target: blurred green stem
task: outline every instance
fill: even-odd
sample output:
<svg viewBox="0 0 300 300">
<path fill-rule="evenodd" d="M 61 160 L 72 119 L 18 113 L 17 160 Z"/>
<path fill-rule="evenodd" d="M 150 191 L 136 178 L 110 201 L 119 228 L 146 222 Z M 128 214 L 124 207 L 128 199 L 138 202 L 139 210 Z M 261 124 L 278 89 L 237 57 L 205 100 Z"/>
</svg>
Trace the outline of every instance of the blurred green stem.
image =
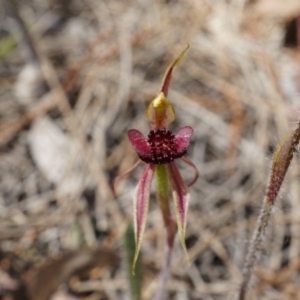
<svg viewBox="0 0 300 300">
<path fill-rule="evenodd" d="M 3 0 L 4 5 L 5 9 L 8 14 L 14 21 L 19 32 L 20 37 L 27 51 L 27 58 L 30 62 L 35 64 L 38 65 L 40 64 L 38 55 L 33 41 L 31 37 L 24 21 L 19 13 L 17 3 L 19 3 L 12 0 Z"/>
<path fill-rule="evenodd" d="M 125 260 L 127 273 L 127 277 L 129 281 L 130 286 L 131 298 L 133 300 L 141 300 L 142 287 L 143 281 L 143 275 L 141 262 L 141 258 L 139 257 L 138 257 L 135 268 L 135 275 L 132 274 L 132 264 L 134 257 L 135 242 L 134 231 L 132 223 L 131 222 L 128 226 L 126 231 L 124 237 L 123 247 L 125 255 Z"/>
</svg>

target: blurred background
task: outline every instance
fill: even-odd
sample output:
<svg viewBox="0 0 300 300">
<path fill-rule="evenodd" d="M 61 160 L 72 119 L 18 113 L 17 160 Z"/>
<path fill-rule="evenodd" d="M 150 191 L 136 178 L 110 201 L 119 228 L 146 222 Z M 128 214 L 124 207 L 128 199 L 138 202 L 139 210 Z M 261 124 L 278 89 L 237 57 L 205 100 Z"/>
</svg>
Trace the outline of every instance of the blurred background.
<svg viewBox="0 0 300 300">
<path fill-rule="evenodd" d="M 114 177 L 129 168 L 139 159 L 127 139 L 127 130 L 137 128 L 146 135 L 150 127 L 143 115 L 148 103 L 157 95 L 166 67 L 190 43 L 190 50 L 175 70 L 168 98 L 174 105 L 178 117 L 171 127 L 173 132 L 186 125 L 192 126 L 195 132 L 187 155 L 199 169 L 200 177 L 192 188 L 186 239 L 191 265 L 187 264 L 177 236 L 174 248 L 168 299 L 187 300 L 232 299 L 241 281 L 243 262 L 268 183 L 272 154 L 277 144 L 299 119 L 300 47 L 300 3 L 296 0 L 158 0 L 152 1 L 80 0 L 1 0 L 0 10 L 0 299 L 13 300 L 130 299 L 122 255 L 122 238 L 133 212 L 132 197 L 143 167 L 137 169 L 117 186 L 117 198 L 113 197 L 110 186 Z M 271 220 L 248 299 L 300 299 L 300 169 L 298 153 L 291 165 Z M 151 299 L 156 289 L 163 256 L 164 234 L 162 219 L 155 199 L 152 195 L 142 251 L 144 273 L 143 299 Z M 194 176 L 192 170 L 178 163 L 187 182 Z"/>
</svg>

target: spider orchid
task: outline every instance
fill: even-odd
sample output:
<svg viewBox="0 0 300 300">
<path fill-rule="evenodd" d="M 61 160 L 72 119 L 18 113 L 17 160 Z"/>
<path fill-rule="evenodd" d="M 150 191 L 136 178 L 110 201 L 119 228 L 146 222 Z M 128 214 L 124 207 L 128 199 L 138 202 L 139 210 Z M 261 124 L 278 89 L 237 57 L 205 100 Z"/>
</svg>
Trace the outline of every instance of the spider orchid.
<svg viewBox="0 0 300 300">
<path fill-rule="evenodd" d="M 168 129 L 168 125 L 175 120 L 175 112 L 172 104 L 168 101 L 167 96 L 170 82 L 173 70 L 190 46 L 188 45 L 169 67 L 166 72 L 160 92 L 156 98 L 151 102 L 146 111 L 145 116 L 150 123 L 151 129 L 147 137 L 146 137 L 139 131 L 135 129 L 128 130 L 128 138 L 136 151 L 141 161 L 137 162 L 131 169 L 116 178 L 113 185 L 113 189 L 117 180 L 131 172 L 142 161 L 146 163 L 134 195 L 134 223 L 136 247 L 133 264 L 133 273 L 141 245 L 142 238 L 145 226 L 149 203 L 151 182 L 154 176 L 156 180 L 156 197 L 161 210 L 165 226 L 167 230 L 167 236 L 168 246 L 172 249 L 176 229 L 176 225 L 172 217 L 169 202 L 169 183 L 171 188 L 175 206 L 178 232 L 184 250 L 187 256 L 185 241 L 185 237 L 189 199 L 189 195 L 188 187 L 195 183 L 199 175 L 195 166 L 191 161 L 184 157 L 187 151 L 193 132 L 192 127 L 188 126 L 182 127 L 175 135 Z M 195 175 L 192 181 L 188 185 L 184 182 L 175 161 L 176 159 L 180 159 L 195 170 Z"/>
</svg>

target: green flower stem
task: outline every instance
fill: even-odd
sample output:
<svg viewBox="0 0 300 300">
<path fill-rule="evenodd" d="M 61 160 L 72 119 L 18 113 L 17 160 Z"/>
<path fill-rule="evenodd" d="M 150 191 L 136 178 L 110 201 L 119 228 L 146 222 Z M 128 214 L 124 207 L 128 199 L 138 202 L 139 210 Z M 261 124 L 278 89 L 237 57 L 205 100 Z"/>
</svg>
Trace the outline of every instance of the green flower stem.
<svg viewBox="0 0 300 300">
<path fill-rule="evenodd" d="M 162 213 L 167 235 L 163 261 L 162 266 L 158 287 L 153 299 L 156 300 L 162 300 L 166 299 L 167 291 L 167 283 L 169 278 L 169 274 L 171 259 L 171 255 L 174 242 L 175 236 L 177 229 L 176 224 L 171 215 L 170 207 L 169 202 L 168 175 L 166 167 L 163 163 L 162 165 L 156 165 L 155 169 L 156 187 L 156 191 L 157 201 L 160 207 Z"/>
<path fill-rule="evenodd" d="M 164 222 L 165 227 L 167 231 L 167 243 L 169 248 L 172 248 L 173 246 L 174 241 L 177 228 L 176 224 L 172 217 L 170 209 L 169 200 L 169 188 L 168 190 L 169 183 L 168 185 L 169 180 L 166 165 L 162 164 L 163 165 L 156 165 L 155 170 L 156 185 L 157 185 L 156 189 L 156 193 L 157 201 L 161 210 Z"/>
<path fill-rule="evenodd" d="M 162 213 L 165 226 L 168 227 L 169 223 L 169 220 L 171 216 L 170 208 L 169 203 L 169 199 L 168 180 L 168 176 L 166 168 L 167 167 L 163 164 L 159 165 L 156 165 L 155 170 L 156 187 L 156 191 L 157 201 L 161 210 Z"/>
</svg>

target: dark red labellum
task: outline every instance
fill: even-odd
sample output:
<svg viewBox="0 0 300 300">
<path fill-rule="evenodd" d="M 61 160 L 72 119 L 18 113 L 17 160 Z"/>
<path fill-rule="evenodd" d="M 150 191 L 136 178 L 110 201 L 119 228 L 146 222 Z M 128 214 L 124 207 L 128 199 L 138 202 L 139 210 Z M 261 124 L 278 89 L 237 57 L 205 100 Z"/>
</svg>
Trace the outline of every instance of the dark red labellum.
<svg viewBox="0 0 300 300">
<path fill-rule="evenodd" d="M 171 131 L 167 131 L 164 128 L 160 129 L 151 130 L 150 133 L 149 132 L 147 141 L 151 149 L 151 160 L 145 162 L 156 164 L 164 164 L 169 163 L 175 159 L 181 157 L 186 153 L 186 149 L 181 149 L 178 151 L 176 143 L 176 138 L 174 134 L 173 135 Z"/>
</svg>

